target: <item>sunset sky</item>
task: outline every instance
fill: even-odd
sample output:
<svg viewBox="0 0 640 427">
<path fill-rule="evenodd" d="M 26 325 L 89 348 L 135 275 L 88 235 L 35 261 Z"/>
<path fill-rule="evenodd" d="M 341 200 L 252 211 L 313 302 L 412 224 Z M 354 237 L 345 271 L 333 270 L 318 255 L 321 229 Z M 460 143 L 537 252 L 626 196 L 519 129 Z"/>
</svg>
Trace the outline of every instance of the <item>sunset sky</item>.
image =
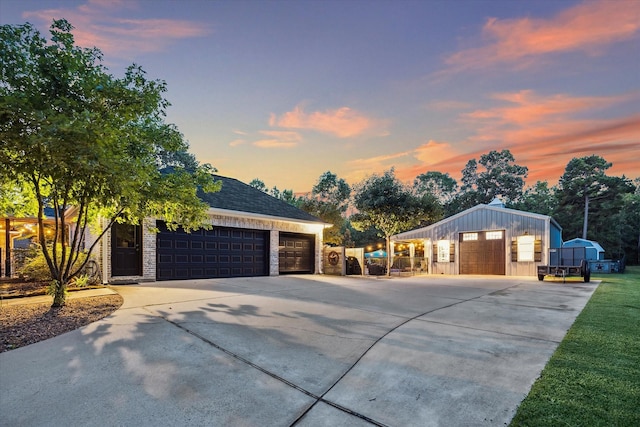
<svg viewBox="0 0 640 427">
<path fill-rule="evenodd" d="M 570 158 L 598 154 L 614 164 L 608 174 L 633 178 L 640 176 L 640 0 L 570 1 L 483 0 L 349 1 L 63 0 L 0 0 L 0 24 L 32 23 L 47 35 L 51 19 L 66 18 L 73 26 L 77 44 L 101 48 L 109 71 L 118 77 L 132 61 L 142 66 L 150 76 L 168 82 L 168 121 L 177 125 L 200 162 L 212 164 L 221 174 L 248 182 L 257 177 L 270 187 L 306 192 L 327 169 L 353 184 L 367 175 L 395 167 L 396 175 L 406 182 L 427 171 L 446 172 L 458 180 L 466 162 L 492 150 L 510 149 L 519 164 L 529 167 L 528 186 L 541 179 L 556 184 Z"/>
</svg>

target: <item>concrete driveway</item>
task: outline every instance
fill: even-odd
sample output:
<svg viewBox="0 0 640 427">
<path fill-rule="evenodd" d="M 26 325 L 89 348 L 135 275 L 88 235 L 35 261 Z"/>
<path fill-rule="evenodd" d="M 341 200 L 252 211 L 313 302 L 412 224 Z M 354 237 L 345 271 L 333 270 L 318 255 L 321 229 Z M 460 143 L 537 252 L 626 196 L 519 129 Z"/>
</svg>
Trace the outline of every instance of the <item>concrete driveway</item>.
<svg viewBox="0 0 640 427">
<path fill-rule="evenodd" d="M 420 277 L 385 279 L 336 277 L 315 275 L 163 282 L 114 287 L 124 298 L 124 306 L 110 317 L 70 333 L 0 355 L 0 412 L 3 425 L 90 425 L 323 426 L 435 426 L 504 425 L 510 421 L 518 405 L 597 286 L 597 282 L 549 283 L 529 278 L 464 276 Z"/>
</svg>

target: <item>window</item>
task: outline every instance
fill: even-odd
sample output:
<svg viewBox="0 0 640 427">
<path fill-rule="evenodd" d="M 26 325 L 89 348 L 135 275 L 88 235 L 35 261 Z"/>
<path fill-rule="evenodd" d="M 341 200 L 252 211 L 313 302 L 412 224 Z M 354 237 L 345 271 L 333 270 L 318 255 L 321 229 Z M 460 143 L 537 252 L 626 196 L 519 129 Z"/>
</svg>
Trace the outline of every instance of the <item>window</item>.
<svg viewBox="0 0 640 427">
<path fill-rule="evenodd" d="M 463 241 L 477 241 L 478 239 L 478 233 L 463 233 Z"/>
<path fill-rule="evenodd" d="M 535 249 L 534 245 L 535 241 L 535 237 L 530 235 L 517 236 L 517 262 L 533 262 L 535 258 Z"/>
<path fill-rule="evenodd" d="M 437 243 L 438 252 L 437 253 L 437 262 L 450 262 L 450 244 L 449 240 L 439 240 Z"/>
<path fill-rule="evenodd" d="M 485 235 L 485 239 L 488 240 L 501 240 L 502 238 L 502 231 L 487 231 Z"/>
</svg>

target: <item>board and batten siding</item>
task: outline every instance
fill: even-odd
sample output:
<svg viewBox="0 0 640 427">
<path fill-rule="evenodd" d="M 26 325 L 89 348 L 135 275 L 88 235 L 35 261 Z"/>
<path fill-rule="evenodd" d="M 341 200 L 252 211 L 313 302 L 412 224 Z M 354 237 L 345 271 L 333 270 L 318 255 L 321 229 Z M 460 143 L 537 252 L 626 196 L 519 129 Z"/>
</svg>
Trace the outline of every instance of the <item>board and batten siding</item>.
<svg viewBox="0 0 640 427">
<path fill-rule="evenodd" d="M 507 208 L 483 205 L 479 205 L 426 227 L 398 234 L 392 237 L 392 241 L 422 241 L 429 245 L 430 250 L 425 249 L 428 259 L 428 268 L 429 274 L 459 274 L 460 268 L 460 246 L 459 239 L 460 233 L 469 232 L 492 231 L 503 231 L 505 239 L 505 276 L 535 276 L 537 272 L 537 266 L 547 264 L 549 247 L 559 247 L 562 241 L 560 227 L 551 217 Z M 525 235 L 534 236 L 540 247 L 539 261 L 521 262 L 512 262 L 512 242 L 516 241 L 518 237 Z M 454 251 L 453 262 L 438 262 L 433 252 L 433 247 L 440 240 L 449 240 Z"/>
</svg>

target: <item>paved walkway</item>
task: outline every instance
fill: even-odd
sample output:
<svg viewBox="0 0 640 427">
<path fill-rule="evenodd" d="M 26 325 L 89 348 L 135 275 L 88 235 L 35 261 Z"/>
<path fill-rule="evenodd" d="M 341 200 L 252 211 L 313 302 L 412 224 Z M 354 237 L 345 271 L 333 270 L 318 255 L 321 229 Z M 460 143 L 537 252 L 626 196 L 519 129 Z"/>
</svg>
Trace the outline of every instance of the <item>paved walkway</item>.
<svg viewBox="0 0 640 427">
<path fill-rule="evenodd" d="M 562 338 L 597 287 L 597 283 L 549 283 L 527 278 L 499 277 L 415 277 L 386 280 L 319 276 L 282 276 L 240 279 L 163 282 L 114 287 L 124 298 L 124 306 L 111 316 L 80 329 L 46 341 L 0 354 L 0 410 L 3 425 L 92 425 L 321 426 L 397 426 L 506 425 Z"/>
</svg>

